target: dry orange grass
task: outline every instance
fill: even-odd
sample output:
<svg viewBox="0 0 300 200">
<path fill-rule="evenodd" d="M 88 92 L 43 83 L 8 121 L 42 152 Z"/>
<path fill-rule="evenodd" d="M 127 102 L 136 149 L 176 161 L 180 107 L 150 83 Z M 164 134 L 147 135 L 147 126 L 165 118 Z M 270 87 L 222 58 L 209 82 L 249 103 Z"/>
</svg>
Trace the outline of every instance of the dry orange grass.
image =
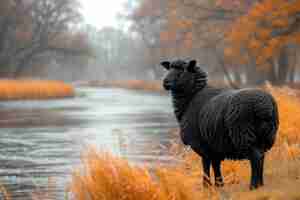
<svg viewBox="0 0 300 200">
<path fill-rule="evenodd" d="M 9 100 L 32 99 L 46 99 L 55 98 L 72 97 L 75 93 L 73 87 L 60 81 L 40 80 L 0 80 L 0 100 Z"/>
<path fill-rule="evenodd" d="M 287 87 L 277 88 L 273 87 L 267 84 L 266 89 L 271 92 L 276 99 L 277 103 L 278 103 L 279 113 L 280 124 L 279 129 L 279 138 L 278 142 L 282 143 L 283 142 L 287 142 L 290 144 L 296 144 L 294 143 L 300 144 L 300 100 L 298 95 L 299 91 Z"/>
<path fill-rule="evenodd" d="M 0 185 L 0 199 L 3 200 L 1 199 L 6 200 L 12 200 L 12 199 L 9 193 L 4 186 Z"/>
<path fill-rule="evenodd" d="M 82 169 L 73 173 L 73 180 L 70 189 L 73 199 L 80 200 L 138 200 L 191 200 L 206 199 L 210 197 L 215 200 L 217 196 L 214 190 L 203 192 L 200 185 L 199 180 L 201 180 L 191 174 L 178 168 L 173 168 L 172 170 L 158 167 L 151 174 L 148 168 L 142 167 L 134 166 L 123 159 L 115 157 L 110 154 L 97 152 L 95 149 L 91 148 L 86 153 L 83 159 L 83 169 Z"/>
<path fill-rule="evenodd" d="M 183 146 L 178 139 L 169 150 L 174 154 L 174 160 L 181 161 L 174 166 L 164 167 L 158 164 L 149 170 L 143 167 L 132 166 L 128 161 L 118 158 L 106 153 L 97 152 L 94 148 L 88 150 L 83 159 L 83 168 L 74 173 L 70 191 L 75 200 L 83 200 L 87 199 L 96 200 L 112 200 L 116 199 L 133 200 L 148 199 L 161 200 L 220 199 L 258 199 L 262 200 L 271 199 L 300 199 L 300 142 L 299 138 L 300 130 L 300 102 L 296 95 L 296 91 L 288 88 L 275 88 L 267 85 L 266 89 L 272 93 L 278 102 L 280 117 L 280 126 L 277 141 L 274 147 L 267 155 L 265 169 L 265 186 L 259 190 L 253 191 L 249 191 L 248 186 L 250 178 L 250 171 L 248 161 L 225 161 L 222 167 L 225 183 L 224 189 L 217 189 L 213 187 L 206 189 L 201 188 L 202 174 L 201 163 L 199 157 L 189 149 Z"/>
</svg>

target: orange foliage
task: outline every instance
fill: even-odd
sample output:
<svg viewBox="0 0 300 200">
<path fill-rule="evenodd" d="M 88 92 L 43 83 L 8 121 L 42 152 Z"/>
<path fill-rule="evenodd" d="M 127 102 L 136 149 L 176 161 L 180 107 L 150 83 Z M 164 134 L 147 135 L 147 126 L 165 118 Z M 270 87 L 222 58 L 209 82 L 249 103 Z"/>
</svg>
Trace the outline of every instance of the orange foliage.
<svg viewBox="0 0 300 200">
<path fill-rule="evenodd" d="M 162 44 L 161 48 L 164 49 L 166 47 L 174 47 L 178 49 L 178 51 L 183 51 L 183 52 L 189 49 L 191 49 L 192 45 L 193 32 L 192 31 L 194 24 L 194 23 L 191 19 L 187 18 L 183 18 L 181 12 L 181 2 L 175 1 L 166 1 L 166 6 L 165 4 L 166 11 L 164 11 L 165 13 L 166 23 L 163 28 L 160 35 L 160 39 L 162 43 Z"/>
<path fill-rule="evenodd" d="M 30 99 L 44 99 L 57 98 L 70 97 L 74 96 L 75 93 L 73 87 L 69 85 L 59 81 L 32 80 L 0 80 L 0 100 L 7 100 Z"/>
<path fill-rule="evenodd" d="M 239 8 L 247 6 L 247 4 L 246 4 L 240 0 L 216 0 L 216 6 L 219 6 L 226 9 L 230 9 Z"/>
<path fill-rule="evenodd" d="M 188 32 L 185 36 L 184 41 L 184 46 L 187 50 L 188 49 L 192 48 L 193 44 L 193 33 L 192 32 Z"/>
<path fill-rule="evenodd" d="M 172 40 L 172 42 L 176 41 L 176 33 L 167 31 L 164 31 L 160 33 L 160 41 L 166 43 L 171 42 Z"/>
<path fill-rule="evenodd" d="M 296 21 L 296 16 L 300 11 L 300 5 L 299 1 L 273 0 L 265 0 L 255 4 L 246 15 L 241 17 L 234 23 L 230 32 L 228 33 L 226 38 L 231 50 L 226 50 L 226 52 L 232 52 L 231 54 L 225 53 L 225 55 L 233 60 L 241 61 L 238 59 L 248 57 L 246 58 L 256 61 L 256 63 L 260 65 L 266 63 L 268 59 L 273 58 L 278 56 L 282 47 L 291 43 L 299 43 L 300 35 L 299 33 L 295 32 L 294 28 Z"/>
<path fill-rule="evenodd" d="M 135 11 L 133 15 L 133 18 L 141 18 L 149 16 L 157 16 L 161 15 L 162 10 L 161 9 L 163 2 L 162 0 L 152 0 L 150 1 L 145 1 L 141 4 L 140 5 Z"/>
</svg>

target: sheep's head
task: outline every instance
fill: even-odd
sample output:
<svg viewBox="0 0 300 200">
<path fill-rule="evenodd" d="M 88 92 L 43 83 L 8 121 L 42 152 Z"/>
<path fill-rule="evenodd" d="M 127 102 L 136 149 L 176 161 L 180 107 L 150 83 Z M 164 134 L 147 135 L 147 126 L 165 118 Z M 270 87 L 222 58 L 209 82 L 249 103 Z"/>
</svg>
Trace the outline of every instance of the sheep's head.
<svg viewBox="0 0 300 200">
<path fill-rule="evenodd" d="M 188 94 L 195 91 L 195 90 L 199 90 L 201 89 L 206 85 L 207 81 L 207 77 L 206 73 L 197 66 L 196 65 L 196 61 L 192 60 L 188 62 L 181 60 L 177 60 L 172 62 L 167 61 L 161 62 L 161 64 L 164 68 L 168 70 L 168 72 L 166 76 L 163 81 L 163 85 L 166 90 L 169 90 L 173 92 L 180 93 Z"/>
</svg>

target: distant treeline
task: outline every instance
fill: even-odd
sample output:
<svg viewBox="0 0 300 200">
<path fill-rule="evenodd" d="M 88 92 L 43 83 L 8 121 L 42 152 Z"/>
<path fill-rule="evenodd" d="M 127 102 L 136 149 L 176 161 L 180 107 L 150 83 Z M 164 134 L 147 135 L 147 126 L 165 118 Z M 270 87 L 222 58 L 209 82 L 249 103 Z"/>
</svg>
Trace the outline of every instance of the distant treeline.
<svg viewBox="0 0 300 200">
<path fill-rule="evenodd" d="M 219 76 L 219 78 L 224 77 L 227 82 L 233 84 L 257 84 L 268 81 L 274 84 L 283 84 L 296 81 L 297 77 L 299 73 L 297 57 L 299 57 L 300 29 L 300 6 L 299 1 L 271 0 L 256 0 L 252 1 L 246 0 L 206 0 L 202 1 L 194 0 L 189 0 L 185 1 L 179 0 L 130 0 L 131 10 L 129 15 L 132 23 L 133 30 L 138 33 L 147 49 L 148 62 L 153 66 L 163 58 L 182 57 L 192 57 L 197 59 L 206 67 L 209 72 Z"/>
<path fill-rule="evenodd" d="M 119 27 L 105 27 L 101 29 L 85 24 L 80 13 L 80 4 L 75 0 L 2 0 L 0 7 L 0 77 L 34 76 L 70 80 L 81 80 L 160 79 L 165 73 L 159 65 L 161 60 L 176 58 L 195 58 L 210 74 L 216 80 L 234 85 L 250 85 L 259 84 L 267 81 L 273 84 L 284 84 L 296 82 L 299 76 L 299 63 L 300 23 L 300 5 L 298 1 L 273 0 L 254 1 L 244 0 L 189 0 L 185 1 L 177 0 L 128 0 L 119 16 Z"/>
</svg>

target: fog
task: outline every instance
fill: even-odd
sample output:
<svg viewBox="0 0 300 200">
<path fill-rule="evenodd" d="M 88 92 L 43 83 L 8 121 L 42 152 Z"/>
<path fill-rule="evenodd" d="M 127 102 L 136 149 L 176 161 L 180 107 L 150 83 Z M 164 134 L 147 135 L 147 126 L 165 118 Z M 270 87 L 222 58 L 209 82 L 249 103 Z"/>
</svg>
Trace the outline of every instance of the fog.
<svg viewBox="0 0 300 200">
<path fill-rule="evenodd" d="M 289 42 L 279 39 L 289 32 L 293 38 L 293 28 L 298 19 L 295 13 L 290 14 L 291 22 L 287 27 L 272 27 L 248 26 L 239 23 L 239 19 L 246 19 L 251 24 L 251 9 L 255 9 L 254 4 L 248 3 L 236 5 L 226 1 L 218 1 L 216 5 L 206 1 L 199 2 L 192 0 L 187 2 L 159 0 L 117 0 L 106 3 L 95 1 L 60 0 L 22 1 L 13 5 L 13 0 L 7 0 L 1 4 L 0 25 L 1 34 L 0 41 L 0 62 L 2 67 L 0 73 L 3 78 L 12 77 L 16 78 L 27 77 L 45 79 L 58 79 L 68 81 L 141 79 L 149 80 L 160 79 L 164 72 L 159 65 L 162 60 L 182 58 L 187 59 L 196 59 L 201 67 L 205 69 L 210 75 L 210 80 L 221 84 L 240 85 L 247 85 L 260 84 L 268 81 L 275 84 L 293 82 L 299 79 L 298 60 L 299 48 L 296 42 Z M 251 36 L 252 32 L 258 35 L 265 33 L 264 37 Z"/>
</svg>

